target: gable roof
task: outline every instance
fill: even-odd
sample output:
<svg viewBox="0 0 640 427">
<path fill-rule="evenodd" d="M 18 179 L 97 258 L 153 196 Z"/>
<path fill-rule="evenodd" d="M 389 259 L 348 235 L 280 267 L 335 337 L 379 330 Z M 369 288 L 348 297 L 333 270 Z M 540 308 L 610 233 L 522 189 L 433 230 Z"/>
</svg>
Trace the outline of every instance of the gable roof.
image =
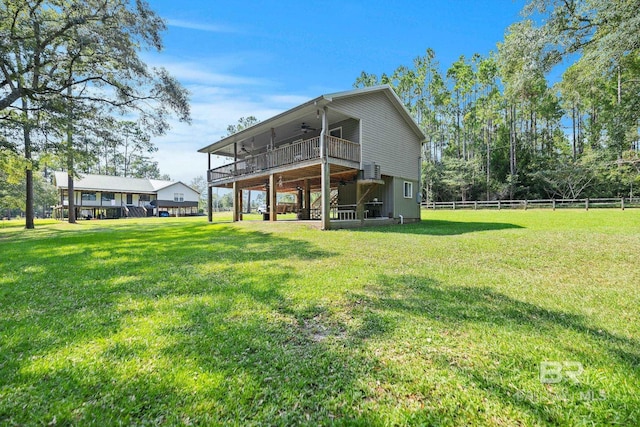
<svg viewBox="0 0 640 427">
<path fill-rule="evenodd" d="M 74 180 L 74 190 L 103 191 L 137 193 L 155 193 L 159 190 L 180 183 L 190 188 L 191 187 L 179 181 L 175 182 L 171 181 L 140 178 L 134 178 L 114 176 L 89 174 L 80 174 L 80 177 Z M 67 172 L 56 171 L 54 175 L 54 183 L 57 188 L 64 189 L 68 188 L 68 176 Z M 194 191 L 199 194 L 195 189 Z"/>
<path fill-rule="evenodd" d="M 415 121 L 400 99 L 389 85 L 380 85 L 378 86 L 368 87 L 322 95 L 318 97 L 254 125 L 209 145 L 198 150 L 198 152 L 204 153 L 213 152 L 256 135 L 267 132 L 272 128 L 292 121 L 306 113 L 314 112 L 319 108 L 329 105 L 334 101 L 368 94 L 377 92 L 381 92 L 385 94 L 387 98 L 398 111 L 412 131 L 422 140 L 426 140 L 426 136 Z"/>
</svg>

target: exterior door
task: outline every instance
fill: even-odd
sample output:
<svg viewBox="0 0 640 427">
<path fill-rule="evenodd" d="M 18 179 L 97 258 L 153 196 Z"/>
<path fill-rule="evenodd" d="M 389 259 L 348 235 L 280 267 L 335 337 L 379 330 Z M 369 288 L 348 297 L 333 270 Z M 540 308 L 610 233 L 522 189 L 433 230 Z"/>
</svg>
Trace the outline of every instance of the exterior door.
<svg viewBox="0 0 640 427">
<path fill-rule="evenodd" d="M 127 194 L 126 197 L 126 201 L 127 205 L 132 205 L 133 203 L 133 199 L 132 194 Z"/>
</svg>

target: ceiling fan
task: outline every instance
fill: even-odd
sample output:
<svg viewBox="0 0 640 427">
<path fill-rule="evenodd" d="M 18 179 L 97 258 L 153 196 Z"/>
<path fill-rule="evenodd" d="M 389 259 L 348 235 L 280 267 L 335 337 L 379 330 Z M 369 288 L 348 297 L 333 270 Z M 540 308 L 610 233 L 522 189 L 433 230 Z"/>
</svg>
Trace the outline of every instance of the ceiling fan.
<svg viewBox="0 0 640 427">
<path fill-rule="evenodd" d="M 301 129 L 302 133 L 306 133 L 310 131 L 316 131 L 317 129 L 310 126 L 304 122 L 302 122 L 301 127 Z"/>
</svg>

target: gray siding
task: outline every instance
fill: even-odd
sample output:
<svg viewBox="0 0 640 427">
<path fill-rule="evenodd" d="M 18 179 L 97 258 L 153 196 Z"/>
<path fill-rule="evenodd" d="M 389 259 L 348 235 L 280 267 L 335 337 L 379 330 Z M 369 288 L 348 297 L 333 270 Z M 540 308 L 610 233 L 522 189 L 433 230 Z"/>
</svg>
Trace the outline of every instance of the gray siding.
<svg viewBox="0 0 640 427">
<path fill-rule="evenodd" d="M 329 127 L 331 129 L 342 127 L 342 138 L 353 142 L 360 143 L 359 121 L 355 119 L 349 119 L 339 122 L 335 123 L 331 123 Z"/>
<path fill-rule="evenodd" d="M 362 132 L 361 150 L 363 163 L 375 163 L 381 166 L 381 174 L 417 180 L 420 174 L 419 159 L 421 153 L 420 146 L 421 140 L 408 125 L 402 116 L 383 92 L 374 92 L 369 94 L 335 100 L 330 107 L 361 120 Z"/>
<path fill-rule="evenodd" d="M 357 189 L 355 183 L 349 183 L 345 185 L 338 187 L 338 204 L 343 205 L 356 204 L 357 200 L 356 199 Z"/>
<path fill-rule="evenodd" d="M 416 201 L 416 195 L 419 191 L 418 182 L 415 180 L 400 178 L 394 178 L 393 182 L 394 194 L 394 217 L 398 218 L 400 214 L 406 219 L 420 219 L 420 206 Z M 413 185 L 413 192 L 411 198 L 404 198 L 404 182 L 411 182 Z"/>
</svg>

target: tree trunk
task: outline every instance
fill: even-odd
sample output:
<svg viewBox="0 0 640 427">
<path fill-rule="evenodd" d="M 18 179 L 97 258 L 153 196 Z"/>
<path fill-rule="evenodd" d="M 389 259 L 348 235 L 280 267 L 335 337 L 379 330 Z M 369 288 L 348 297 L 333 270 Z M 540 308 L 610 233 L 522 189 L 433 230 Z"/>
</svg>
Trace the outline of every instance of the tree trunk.
<svg viewBox="0 0 640 427">
<path fill-rule="evenodd" d="M 76 223 L 75 201 L 74 188 L 74 167 L 73 144 L 73 120 L 71 96 L 71 86 L 67 90 L 69 97 L 67 132 L 67 162 L 68 184 L 68 223 Z"/>
<path fill-rule="evenodd" d="M 486 200 L 489 201 L 490 199 L 490 178 L 491 156 L 491 149 L 492 127 L 492 121 L 493 120 L 489 119 L 487 129 L 487 160 L 486 158 L 487 163 L 486 168 L 487 168 L 486 187 L 486 195 L 487 193 Z"/>
<path fill-rule="evenodd" d="M 35 229 L 34 218 L 34 203 L 33 180 L 33 169 L 31 163 L 32 156 L 31 135 L 31 126 L 29 122 L 28 106 L 28 102 L 26 98 L 22 96 L 22 110 L 24 123 L 23 124 L 24 152 L 25 158 L 29 163 L 25 171 L 26 190 L 25 211 L 25 229 Z"/>
<path fill-rule="evenodd" d="M 576 112 L 575 103 L 572 107 L 572 144 L 573 160 L 575 161 L 577 157 L 577 151 L 576 130 Z"/>
<path fill-rule="evenodd" d="M 511 105 L 510 124 L 510 176 L 511 180 L 510 185 L 510 199 L 514 199 L 514 185 L 515 177 L 517 172 L 516 161 L 516 134 L 517 130 L 516 117 L 516 110 L 515 105 Z"/>
</svg>

